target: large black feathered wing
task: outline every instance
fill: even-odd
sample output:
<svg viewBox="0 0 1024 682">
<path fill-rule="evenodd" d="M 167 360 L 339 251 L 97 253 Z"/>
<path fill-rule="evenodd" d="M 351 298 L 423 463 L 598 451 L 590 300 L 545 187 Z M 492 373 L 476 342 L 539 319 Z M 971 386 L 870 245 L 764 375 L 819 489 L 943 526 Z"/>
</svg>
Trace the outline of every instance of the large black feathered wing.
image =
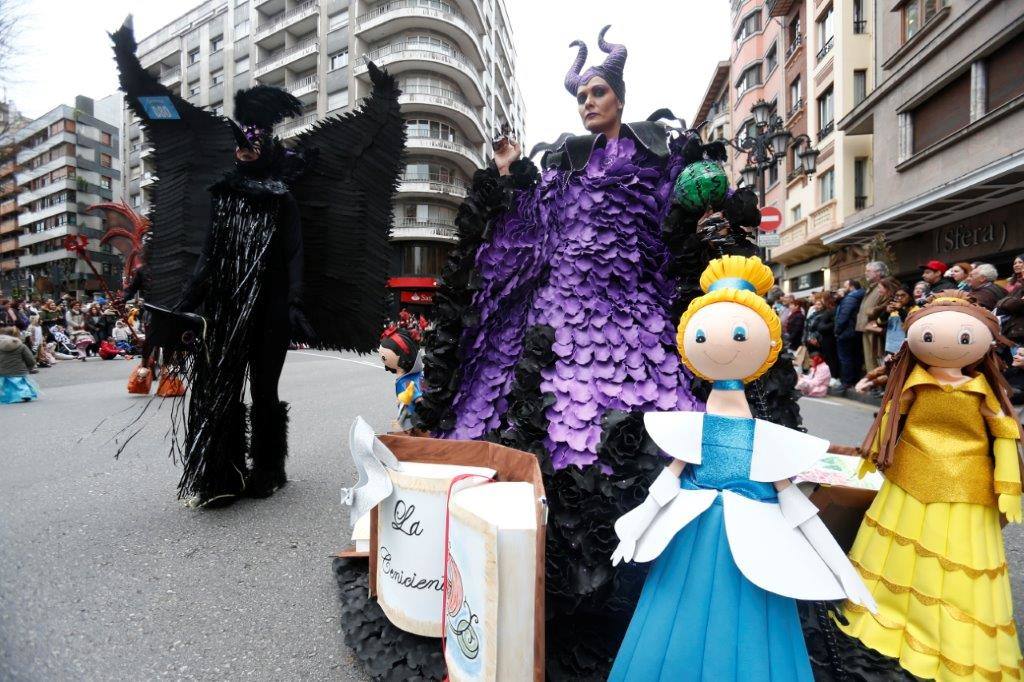
<svg viewBox="0 0 1024 682">
<path fill-rule="evenodd" d="M 140 118 L 148 139 L 152 144 L 158 180 L 154 186 L 155 200 L 149 215 L 152 225 L 152 238 L 147 250 L 147 280 L 145 294 L 148 303 L 170 307 L 177 304 L 194 269 L 204 244 L 210 221 L 210 197 L 207 188 L 216 182 L 232 164 L 235 143 L 230 122 L 225 118 L 197 108 L 173 93 L 142 67 L 135 53 L 137 47 L 130 18 L 111 36 L 119 72 L 120 85 L 130 109 Z"/>
<path fill-rule="evenodd" d="M 368 65 L 374 91 L 354 112 L 325 119 L 298 137 L 297 144 L 311 161 L 305 173 L 291 185 L 301 212 L 304 256 L 304 279 L 302 296 L 308 320 L 316 333 L 315 339 L 295 338 L 321 348 L 370 352 L 377 348 L 384 318 L 386 283 L 391 260 L 389 238 L 393 215 L 393 196 L 397 189 L 405 140 L 405 128 L 398 104 L 399 91 L 393 77 L 377 68 L 371 61 Z"/>
</svg>

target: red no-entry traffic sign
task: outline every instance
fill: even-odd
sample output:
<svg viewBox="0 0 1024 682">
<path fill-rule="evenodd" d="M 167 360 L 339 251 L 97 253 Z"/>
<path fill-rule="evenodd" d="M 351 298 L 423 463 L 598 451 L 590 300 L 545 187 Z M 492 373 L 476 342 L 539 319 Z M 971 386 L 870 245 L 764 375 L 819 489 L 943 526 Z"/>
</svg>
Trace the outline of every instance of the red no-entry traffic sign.
<svg viewBox="0 0 1024 682">
<path fill-rule="evenodd" d="M 771 232 L 776 230 L 781 226 L 782 220 L 782 215 L 779 209 L 772 207 L 765 207 L 760 209 L 761 217 L 761 222 L 759 228 L 762 232 Z"/>
</svg>

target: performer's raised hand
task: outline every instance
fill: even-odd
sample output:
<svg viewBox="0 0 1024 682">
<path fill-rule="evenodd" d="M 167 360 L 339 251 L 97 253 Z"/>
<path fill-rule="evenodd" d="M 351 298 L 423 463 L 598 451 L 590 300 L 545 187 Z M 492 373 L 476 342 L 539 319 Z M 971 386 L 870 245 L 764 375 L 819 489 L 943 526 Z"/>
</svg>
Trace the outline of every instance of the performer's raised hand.
<svg viewBox="0 0 1024 682">
<path fill-rule="evenodd" d="M 522 147 L 520 143 L 509 135 L 504 135 L 493 142 L 494 153 L 494 160 L 500 175 L 508 175 L 510 166 L 522 156 Z"/>
</svg>

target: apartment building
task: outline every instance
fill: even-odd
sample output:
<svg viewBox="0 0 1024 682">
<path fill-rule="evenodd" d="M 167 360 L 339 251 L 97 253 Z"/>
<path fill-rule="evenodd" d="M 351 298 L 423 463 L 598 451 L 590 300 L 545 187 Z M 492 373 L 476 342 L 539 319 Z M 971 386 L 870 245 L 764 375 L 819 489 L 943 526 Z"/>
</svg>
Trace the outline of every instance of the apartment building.
<svg viewBox="0 0 1024 682">
<path fill-rule="evenodd" d="M 804 134 L 819 152 L 814 174 L 806 173 L 795 154 L 801 146 L 792 144 L 786 163 L 784 224 L 780 232 L 780 245 L 770 251 L 771 259 L 786 266 L 781 279 L 785 290 L 800 296 L 837 284 L 835 269 L 841 270 L 851 254 L 831 254 L 826 239 L 842 228 L 849 217 L 872 201 L 871 134 L 854 134 L 836 129 L 836 121 L 865 100 L 874 86 L 873 13 L 875 4 L 864 0 L 779 0 L 767 3 L 769 16 L 780 25 L 784 57 L 783 120 L 795 139 Z M 848 269 L 855 269 L 864 259 L 856 257 Z"/>
<path fill-rule="evenodd" d="M 823 243 L 838 253 L 843 276 L 854 272 L 865 256 L 863 247 L 876 236 L 883 235 L 894 253 L 897 274 L 908 278 L 916 274 L 918 264 L 933 257 L 948 262 L 992 262 L 1005 277 L 1015 255 L 1024 251 L 1024 140 L 1019 132 L 1024 128 L 1024 0 L 907 0 L 878 7 L 876 20 L 874 86 L 869 95 L 836 120 L 843 135 L 873 140 L 868 173 L 877 180 L 866 185 L 865 201 L 848 216 L 843 227 L 824 236 Z"/>
<path fill-rule="evenodd" d="M 431 302 L 436 278 L 456 238 L 454 218 L 474 171 L 485 164 L 491 152 L 489 141 L 505 124 L 522 140 L 525 125 L 522 98 L 515 76 L 516 54 L 505 0 L 210 0 L 138 43 L 142 65 L 193 103 L 230 116 L 233 91 L 259 83 L 287 88 L 304 103 L 304 115 L 283 123 L 277 133 L 286 142 L 321 118 L 349 111 L 371 88 L 364 56 L 397 76 L 403 93 L 400 102 L 408 124 L 407 158 L 395 207 L 391 288 L 397 307 L 424 313 Z M 138 122 L 132 120 L 124 137 L 128 200 L 140 211 L 148 210 L 155 168 Z"/>
<path fill-rule="evenodd" d="M 730 84 L 731 65 L 729 61 L 721 61 L 716 66 L 704 96 L 694 116 L 690 120 L 693 126 L 699 126 L 701 137 L 705 143 L 717 140 L 732 140 L 730 97 L 731 83 Z M 731 167 L 727 167 L 727 171 L 731 171 Z"/>
<path fill-rule="evenodd" d="M 50 295 L 65 293 L 80 297 L 102 290 L 110 284 L 117 286 L 120 275 L 120 258 L 98 242 L 103 233 L 103 218 L 85 213 L 88 206 L 120 196 L 120 144 L 118 122 L 122 104 L 121 95 L 113 95 L 98 102 L 83 96 L 76 97 L 74 106 L 62 105 L 23 126 L 14 136 L 18 149 L 15 158 L 14 176 L 17 189 L 17 267 L 9 271 L 19 288 Z M 63 241 L 67 235 L 84 235 L 89 239 L 88 252 L 106 283 L 97 278 L 82 260 L 64 248 Z"/>
<path fill-rule="evenodd" d="M 732 31 L 729 115 L 730 127 L 736 142 L 741 143 L 745 137 L 756 133 L 757 127 L 751 110 L 754 104 L 763 99 L 772 107 L 772 116 L 783 113 L 785 100 L 781 63 L 784 47 L 782 43 L 780 23 L 769 15 L 769 3 L 764 0 L 731 0 Z M 777 164 L 767 169 L 762 176 L 765 192 L 764 205 L 783 209 L 785 201 L 785 187 L 782 168 Z M 730 178 L 740 178 L 742 169 L 747 165 L 746 153 L 732 152 L 730 156 Z"/>
<path fill-rule="evenodd" d="M 17 185 L 15 177 L 16 157 L 19 146 L 15 138 L 16 132 L 29 121 L 19 114 L 11 102 L 0 102 L 0 296 L 9 296 L 18 285 L 14 271 L 17 267 L 17 258 L 20 252 L 16 238 L 20 232 L 17 219 Z"/>
</svg>

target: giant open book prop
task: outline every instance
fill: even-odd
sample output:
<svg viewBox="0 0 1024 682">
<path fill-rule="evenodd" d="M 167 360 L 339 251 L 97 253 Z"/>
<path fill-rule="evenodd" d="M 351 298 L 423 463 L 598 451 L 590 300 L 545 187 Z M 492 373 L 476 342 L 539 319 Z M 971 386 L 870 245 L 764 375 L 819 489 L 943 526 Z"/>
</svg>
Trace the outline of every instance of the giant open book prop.
<svg viewBox="0 0 1024 682">
<path fill-rule="evenodd" d="M 544 528 L 546 512 L 543 483 L 535 455 L 484 442 L 443 440 L 400 435 L 379 436 L 401 464 L 401 471 L 388 471 L 395 489 L 371 516 L 370 589 L 393 624 L 413 633 L 439 637 L 446 631 L 446 659 L 451 680 L 544 680 Z M 448 493 L 454 475 L 477 474 L 455 483 L 449 504 Z M 446 596 L 443 583 L 446 566 L 449 574 L 449 591 Z M 445 552 L 444 531 L 447 526 L 449 553 Z"/>
</svg>

